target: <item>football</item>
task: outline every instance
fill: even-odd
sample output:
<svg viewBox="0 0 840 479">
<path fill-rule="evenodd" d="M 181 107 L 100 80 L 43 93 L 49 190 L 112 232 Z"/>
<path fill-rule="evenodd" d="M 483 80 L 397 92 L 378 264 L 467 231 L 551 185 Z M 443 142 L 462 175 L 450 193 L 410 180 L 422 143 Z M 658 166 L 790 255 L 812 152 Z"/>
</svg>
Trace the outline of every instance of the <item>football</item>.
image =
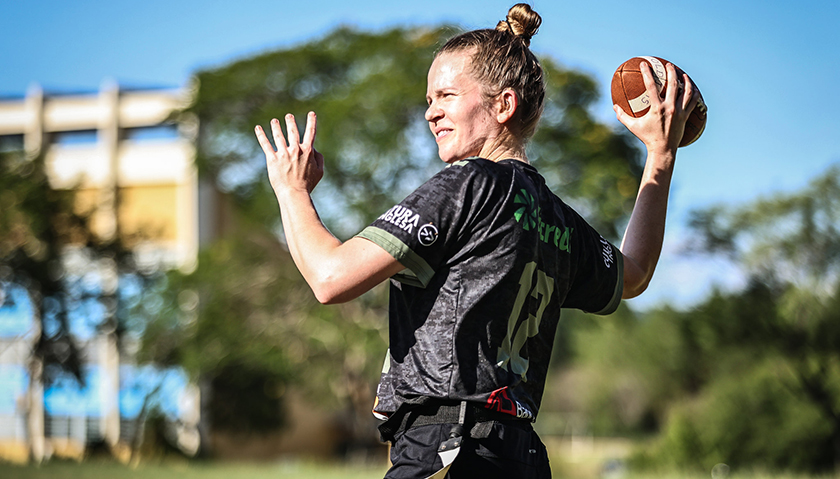
<svg viewBox="0 0 840 479">
<path fill-rule="evenodd" d="M 649 110 L 649 96 L 646 90 L 640 68 L 641 62 L 647 62 L 651 67 L 660 96 L 664 98 L 667 86 L 666 78 L 667 74 L 665 66 L 668 62 L 662 58 L 649 56 L 643 56 L 629 59 L 620 65 L 614 73 L 611 84 L 611 94 L 613 104 L 620 106 L 625 112 L 637 118 L 645 115 Z M 697 85 L 692 81 L 695 93 L 699 96 L 697 105 L 690 115 L 686 123 L 683 137 L 679 145 L 681 147 L 689 145 L 697 140 L 703 133 L 707 119 L 707 107 Z M 682 77 L 683 71 L 674 64 L 678 77 Z M 678 78 L 679 88 L 683 88 L 683 81 Z"/>
</svg>

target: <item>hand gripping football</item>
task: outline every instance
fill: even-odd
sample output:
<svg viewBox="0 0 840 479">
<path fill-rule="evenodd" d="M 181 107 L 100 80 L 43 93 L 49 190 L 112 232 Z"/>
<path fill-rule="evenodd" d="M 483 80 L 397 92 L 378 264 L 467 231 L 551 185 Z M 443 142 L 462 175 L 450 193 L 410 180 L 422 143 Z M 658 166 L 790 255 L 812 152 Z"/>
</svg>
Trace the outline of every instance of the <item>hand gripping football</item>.
<svg viewBox="0 0 840 479">
<path fill-rule="evenodd" d="M 664 97 L 667 86 L 667 72 L 665 66 L 668 62 L 662 58 L 647 56 L 631 58 L 620 65 L 612 77 L 611 90 L 612 102 L 620 107 L 627 113 L 637 118 L 645 115 L 649 110 L 649 95 L 646 90 L 640 68 L 641 62 L 646 62 L 651 66 L 660 96 Z M 689 145 L 698 139 L 704 131 L 707 119 L 707 107 L 699 90 L 694 82 L 694 93 L 699 96 L 697 105 L 690 115 L 686 123 L 683 137 L 679 145 L 681 147 Z M 683 71 L 674 64 L 677 73 L 680 77 L 678 81 L 679 88 L 684 88 L 681 78 Z"/>
</svg>

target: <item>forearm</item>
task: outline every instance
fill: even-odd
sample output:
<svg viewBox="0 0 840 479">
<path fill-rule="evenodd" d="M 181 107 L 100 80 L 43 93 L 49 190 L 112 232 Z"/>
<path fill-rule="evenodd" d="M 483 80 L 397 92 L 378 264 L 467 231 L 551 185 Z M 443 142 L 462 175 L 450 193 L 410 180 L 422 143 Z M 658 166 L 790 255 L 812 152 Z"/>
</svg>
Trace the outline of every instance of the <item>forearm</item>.
<svg viewBox="0 0 840 479">
<path fill-rule="evenodd" d="M 661 98 L 649 65 L 643 61 L 641 70 L 650 101 L 650 111 L 638 118 L 632 117 L 615 104 L 614 109 L 619 120 L 644 143 L 648 153 L 637 199 L 621 247 L 625 259 L 624 278 L 624 298 L 632 298 L 642 293 L 647 287 L 652 277 L 661 252 L 665 228 L 665 220 L 669 193 L 677 149 L 684 134 L 685 123 L 692 110 L 696 107 L 699 96 L 694 95 L 693 82 L 683 73 L 683 88 L 678 88 L 676 68 L 671 64 L 666 64 L 667 76 L 667 87 L 665 97 Z"/>
<path fill-rule="evenodd" d="M 333 236 L 322 223 L 312 202 L 310 193 L 323 176 L 323 156 L 315 150 L 313 145 L 316 131 L 316 117 L 313 111 L 307 115 L 306 131 L 301 142 L 294 118 L 291 114 L 285 116 L 289 136 L 287 144 L 277 119 L 272 119 L 271 126 L 277 149 L 270 142 L 261 126 L 255 126 L 255 134 L 265 154 L 268 176 L 280 208 L 285 237 L 293 260 L 320 302 L 329 303 L 349 301 L 403 269 L 402 265 L 386 251 L 373 243 L 361 238 L 353 238 L 343 243 Z"/>
<path fill-rule="evenodd" d="M 631 298 L 639 295 L 646 289 L 652 277 L 660 255 L 663 242 L 668 199 L 676 152 L 649 152 L 635 205 L 620 249 L 625 258 L 624 297 Z"/>
<path fill-rule="evenodd" d="M 293 260 L 319 301 L 325 304 L 340 303 L 354 299 L 403 269 L 404 267 L 383 249 L 368 240 L 354 237 L 343 243 L 330 233 L 321 221 L 309 195 L 305 190 L 275 191 L 281 211 L 282 222 L 287 245 Z"/>
<path fill-rule="evenodd" d="M 304 190 L 275 191 L 281 213 L 282 225 L 286 242 L 293 260 L 304 278 L 319 298 L 324 285 L 329 283 L 329 279 L 334 268 L 333 257 L 342 243 L 324 226 L 313 204 L 309 193 Z"/>
</svg>

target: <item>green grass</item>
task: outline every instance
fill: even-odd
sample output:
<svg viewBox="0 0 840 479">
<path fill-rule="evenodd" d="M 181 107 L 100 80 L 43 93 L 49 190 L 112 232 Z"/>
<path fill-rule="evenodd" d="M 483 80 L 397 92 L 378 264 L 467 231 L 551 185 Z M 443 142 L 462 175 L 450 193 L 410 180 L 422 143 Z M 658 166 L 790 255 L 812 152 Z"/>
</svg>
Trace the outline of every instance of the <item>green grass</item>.
<svg viewBox="0 0 840 479">
<path fill-rule="evenodd" d="M 304 462 L 246 463 L 212 462 L 170 462 L 155 464 L 142 464 L 135 469 L 112 461 L 90 461 L 82 463 L 58 461 L 51 461 L 39 467 L 31 466 L 18 466 L 0 463 L 0 478 L 7 479 L 194 479 L 356 479 L 381 478 L 388 467 L 384 465 L 380 467 Z"/>
<path fill-rule="evenodd" d="M 154 464 L 144 464 L 135 468 L 129 467 L 113 461 L 93 460 L 82 463 L 59 461 L 51 461 L 39 467 L 31 466 L 17 466 L 0 462 L 0 478 L 5 479 L 193 479 L 356 479 L 381 478 L 387 469 L 385 465 L 380 467 L 292 461 L 268 463 L 204 462 L 171 461 Z M 813 479 L 817 477 L 828 479 L 839 476 L 809 476 L 802 474 L 747 472 L 733 471 L 727 479 Z M 674 472 L 659 473 L 631 473 L 621 479 L 711 479 L 709 474 Z M 563 478 L 561 471 L 555 471 L 554 477 Z"/>
</svg>

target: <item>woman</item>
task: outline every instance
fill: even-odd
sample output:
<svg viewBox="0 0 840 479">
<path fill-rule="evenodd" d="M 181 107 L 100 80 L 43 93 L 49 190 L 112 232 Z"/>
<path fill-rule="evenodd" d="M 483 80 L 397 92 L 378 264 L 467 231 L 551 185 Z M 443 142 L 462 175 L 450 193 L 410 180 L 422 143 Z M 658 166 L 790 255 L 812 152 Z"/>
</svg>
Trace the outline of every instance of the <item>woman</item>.
<svg viewBox="0 0 840 479">
<path fill-rule="evenodd" d="M 288 144 L 277 119 L 271 121 L 276 152 L 259 125 L 255 133 L 266 155 L 269 177 L 280 207 L 286 239 L 294 261 L 322 304 L 348 301 L 391 277 L 390 346 L 373 413 L 386 421 L 379 427 L 384 439 L 392 441 L 392 466 L 386 477 L 462 477 L 551 477 L 545 448 L 530 426 L 537 415 L 561 307 L 606 314 L 615 310 L 620 300 L 641 294 L 651 279 L 661 248 L 669 187 L 677 148 L 687 118 L 697 101 L 687 77 L 685 91 L 678 89 L 675 69 L 668 64 L 668 94 L 661 100 L 649 69 L 642 70 L 652 101 L 650 113 L 636 120 L 616 107 L 617 117 L 647 146 L 647 159 L 639 194 L 620 250 L 607 242 L 578 215 L 546 188 L 543 178 L 528 162 L 524 149 L 540 118 L 545 90 L 540 64 L 528 47 L 542 20 L 527 4 L 513 6 L 496 29 L 471 31 L 453 38 L 439 51 L 429 70 L 426 118 L 447 167 L 344 244 L 322 226 L 309 194 L 323 175 L 323 157 L 313 148 L 317 118 L 310 112 L 302 142 L 292 115 L 286 115 Z"/>
</svg>

